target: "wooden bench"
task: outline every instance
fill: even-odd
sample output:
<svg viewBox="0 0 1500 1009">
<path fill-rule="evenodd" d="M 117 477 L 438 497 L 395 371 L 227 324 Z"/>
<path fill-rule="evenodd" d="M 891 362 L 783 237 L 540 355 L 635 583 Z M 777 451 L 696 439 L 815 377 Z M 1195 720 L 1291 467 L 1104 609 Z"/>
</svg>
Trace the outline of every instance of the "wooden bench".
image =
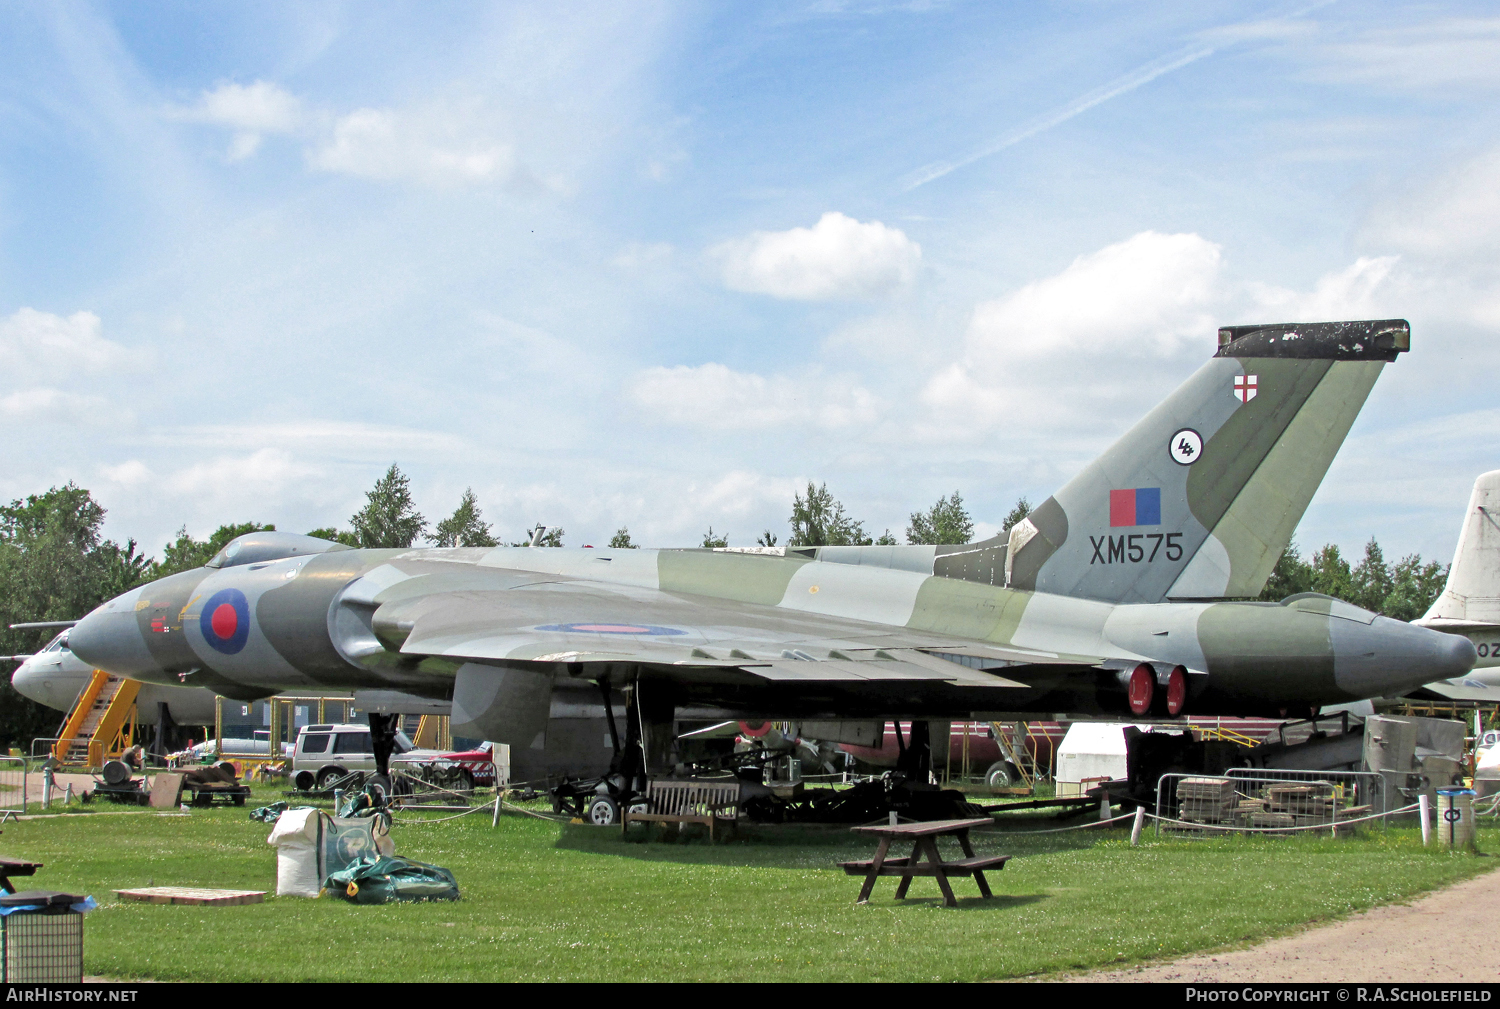
<svg viewBox="0 0 1500 1009">
<path fill-rule="evenodd" d="M 930 876 L 936 878 L 947 906 L 956 906 L 956 898 L 948 881 L 949 876 L 974 877 L 984 899 L 993 896 L 984 874 L 985 870 L 1002 868 L 1012 855 L 976 856 L 968 837 L 970 828 L 990 824 L 992 820 L 987 818 L 854 827 L 853 831 L 880 837 L 875 858 L 836 863 L 848 874 L 866 877 L 856 903 L 867 903 L 876 879 L 881 876 L 901 876 L 895 899 L 904 899 L 914 876 Z M 937 849 L 936 838 L 950 835 L 958 840 L 966 858 L 944 862 Z M 890 845 L 897 840 L 914 841 L 912 856 L 886 858 Z"/>
<path fill-rule="evenodd" d="M 629 809 L 630 804 L 640 805 L 638 798 L 621 810 L 622 837 L 626 836 L 631 822 L 654 823 L 676 823 L 680 826 L 690 823 L 707 825 L 712 844 L 716 821 L 734 822 L 737 818 L 740 798 L 740 785 L 738 781 L 706 781 L 690 780 L 654 780 L 649 782 L 645 796 L 646 810 L 642 811 Z"/>
</svg>

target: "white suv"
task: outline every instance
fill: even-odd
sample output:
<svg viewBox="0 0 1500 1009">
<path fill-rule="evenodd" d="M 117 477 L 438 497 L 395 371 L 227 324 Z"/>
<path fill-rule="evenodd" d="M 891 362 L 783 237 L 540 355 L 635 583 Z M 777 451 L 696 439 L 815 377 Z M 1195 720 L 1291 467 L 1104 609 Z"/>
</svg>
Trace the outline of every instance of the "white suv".
<svg viewBox="0 0 1500 1009">
<path fill-rule="evenodd" d="M 295 786 L 302 789 L 325 788 L 334 780 L 352 771 L 376 771 L 376 765 L 370 729 L 368 724 L 346 723 L 309 725 L 300 729 L 292 756 L 292 779 Z M 391 757 L 414 750 L 412 742 L 403 732 L 397 731 Z"/>
</svg>

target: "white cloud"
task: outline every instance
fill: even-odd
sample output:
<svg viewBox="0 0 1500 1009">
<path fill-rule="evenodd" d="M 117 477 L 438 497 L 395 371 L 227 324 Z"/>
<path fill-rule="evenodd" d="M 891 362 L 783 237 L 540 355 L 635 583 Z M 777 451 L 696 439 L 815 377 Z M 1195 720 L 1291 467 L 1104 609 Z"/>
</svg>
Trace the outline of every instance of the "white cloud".
<svg viewBox="0 0 1500 1009">
<path fill-rule="evenodd" d="M 130 460 L 117 465 L 106 465 L 101 468 L 101 473 L 106 481 L 126 487 L 134 487 L 142 485 L 151 480 L 153 475 L 148 467 L 139 460 Z"/>
<path fill-rule="evenodd" d="M 231 425 L 208 425 L 160 429 L 155 440 L 173 449 L 207 447 L 259 448 L 263 450 L 313 452 L 345 459 L 380 460 L 397 453 L 458 457 L 472 450 L 465 439 L 450 433 L 354 422 L 310 420 L 304 422 Z"/>
<path fill-rule="evenodd" d="M 290 454 L 277 449 L 263 448 L 246 457 L 225 456 L 193 465 L 168 476 L 161 482 L 165 492 L 175 495 L 247 502 L 269 494 L 273 500 L 293 484 L 316 477 L 318 473 L 314 467 L 295 461 Z"/>
<path fill-rule="evenodd" d="M 102 320 L 92 312 L 81 311 L 67 317 L 23 307 L 10 316 L 0 319 L 0 367 L 6 376 L 13 378 L 19 374 L 43 375 L 54 381 L 60 376 L 83 372 L 99 372 L 120 367 L 129 363 L 126 348 L 102 337 Z"/>
<path fill-rule="evenodd" d="M 1398 256 L 1361 257 L 1347 268 L 1319 278 L 1310 292 L 1300 292 L 1258 284 L 1249 285 L 1261 317 L 1300 321 L 1323 321 L 1383 317 L 1389 314 L 1390 306 L 1383 304 L 1390 286 L 1387 282 L 1398 262 Z"/>
<path fill-rule="evenodd" d="M 629 243 L 612 260 L 612 265 L 622 270 L 644 272 L 658 269 L 670 262 L 675 252 L 674 248 L 670 243 L 661 242 L 657 243 Z"/>
<path fill-rule="evenodd" d="M 257 152 L 264 134 L 289 134 L 298 131 L 304 119 L 301 101 L 295 96 L 268 81 L 258 80 L 249 86 L 229 82 L 223 83 L 213 90 L 203 92 L 198 103 L 192 107 L 169 109 L 168 116 L 178 120 L 226 127 L 235 131 L 227 156 L 230 161 L 241 160 Z"/>
<path fill-rule="evenodd" d="M 384 109 L 361 108 L 336 120 L 330 138 L 309 153 L 309 163 L 319 170 L 381 180 L 406 179 L 441 184 L 505 183 L 517 175 L 513 147 L 496 141 L 463 117 L 432 109 L 420 114 Z"/>
<path fill-rule="evenodd" d="M 1083 349 L 1095 353 L 1098 349 L 1126 341 L 1161 354 L 1173 351 L 1182 339 L 1213 330 L 1216 324 L 1208 309 L 1221 266 L 1221 248 L 1195 234 L 1162 234 L 1148 231 L 1075 260 L 1061 273 L 1029 284 L 1007 297 L 978 305 L 969 328 L 969 358 L 972 363 L 1015 357 L 1037 357 Z"/>
<path fill-rule="evenodd" d="M 1397 90 L 1446 91 L 1472 99 L 1474 89 L 1500 87 L 1500 18 L 1448 18 L 1373 30 L 1293 51 L 1308 60 L 1310 78 L 1354 83 L 1366 89 Z"/>
<path fill-rule="evenodd" d="M 444 185 L 466 185 L 536 180 L 518 169 L 512 145 L 497 136 L 495 113 L 477 101 L 438 102 L 419 107 L 397 108 L 362 107 L 341 115 L 305 106 L 302 99 L 272 83 L 260 80 L 248 85 L 225 83 L 202 93 L 197 105 L 169 109 L 166 114 L 172 119 L 226 128 L 234 131 L 225 158 L 234 162 L 255 155 L 266 135 L 301 135 L 308 164 L 321 171 L 386 181 L 405 180 Z"/>
<path fill-rule="evenodd" d="M 1024 415 L 1032 428 L 1051 428 L 1054 447 L 1070 431 L 1083 435 L 1085 423 L 1099 436 L 1112 421 L 1132 421 L 1176 383 L 1166 381 L 1196 348 L 1210 355 L 1218 326 L 1227 321 L 1310 321 L 1390 317 L 1404 305 L 1411 286 L 1396 279 L 1397 257 L 1361 257 L 1348 267 L 1325 274 L 1306 292 L 1224 277 L 1221 248 L 1198 235 L 1146 232 L 1077 259 L 1060 273 L 1029 283 L 1010 295 L 976 306 L 959 359 L 933 371 L 919 397 L 932 412 L 930 421 L 915 428 L 917 438 L 944 441 L 971 439 Z"/>
<path fill-rule="evenodd" d="M 921 248 L 900 230 L 876 221 L 863 223 L 838 212 L 826 212 L 812 228 L 799 227 L 780 232 L 756 232 L 747 237 L 715 246 L 708 254 L 720 263 L 724 284 L 733 289 L 795 300 L 835 300 L 871 298 L 891 294 L 914 281 L 921 261 Z"/>
<path fill-rule="evenodd" d="M 71 423 L 85 422 L 98 419 L 105 402 L 97 397 L 80 395 L 43 387 L 23 390 L 0 398 L 0 415 L 13 419 L 24 419 L 34 421 L 53 421 Z"/>
<path fill-rule="evenodd" d="M 775 427 L 796 424 L 812 424 L 826 429 L 873 423 L 879 412 L 877 401 L 869 391 L 849 381 L 812 376 L 802 379 L 738 372 L 716 362 L 699 366 L 655 367 L 641 372 L 628 392 L 632 400 L 659 420 L 695 427 L 726 430 Z"/>
<path fill-rule="evenodd" d="M 1500 148 L 1494 148 L 1467 160 L 1435 178 L 1429 179 L 1408 191 L 1392 195 L 1373 209 L 1360 237 L 1367 246 L 1411 253 L 1446 261 L 1500 252 Z"/>
</svg>

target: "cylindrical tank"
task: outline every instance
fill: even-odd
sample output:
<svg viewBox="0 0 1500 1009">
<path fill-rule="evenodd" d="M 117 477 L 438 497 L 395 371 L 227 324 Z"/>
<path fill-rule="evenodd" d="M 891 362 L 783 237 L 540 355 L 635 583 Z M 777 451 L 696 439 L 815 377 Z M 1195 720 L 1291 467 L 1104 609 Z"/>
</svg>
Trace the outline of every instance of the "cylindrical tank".
<svg viewBox="0 0 1500 1009">
<path fill-rule="evenodd" d="M 1475 848 L 1475 817 L 1473 807 L 1474 789 L 1437 789 L 1437 826 L 1440 843 L 1447 848 L 1471 850 Z"/>
</svg>

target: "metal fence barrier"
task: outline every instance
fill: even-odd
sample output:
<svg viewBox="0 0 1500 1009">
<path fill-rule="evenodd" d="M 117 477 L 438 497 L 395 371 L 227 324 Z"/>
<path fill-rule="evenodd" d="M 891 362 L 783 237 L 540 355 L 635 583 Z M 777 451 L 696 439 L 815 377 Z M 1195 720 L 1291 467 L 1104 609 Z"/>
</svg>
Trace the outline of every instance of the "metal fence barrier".
<svg viewBox="0 0 1500 1009">
<path fill-rule="evenodd" d="M 27 798 L 27 764 L 25 758 L 6 756 L 0 758 L 0 822 L 8 816 L 24 814 L 26 810 Z"/>
<path fill-rule="evenodd" d="M 1389 811 L 1384 779 L 1376 773 L 1354 772 L 1235 769 L 1220 777 L 1197 774 L 1167 774 L 1159 778 L 1155 812 L 1157 833 L 1216 834 L 1235 829 L 1271 832 L 1293 828 L 1327 828 L 1336 837 L 1339 822 Z M 1180 822 L 1163 824 L 1163 819 Z"/>
<path fill-rule="evenodd" d="M 1407 804 L 1412 801 L 1391 788 L 1389 779 L 1378 772 L 1357 771 L 1317 771 L 1286 769 L 1260 769 L 1234 768 L 1225 773 L 1232 778 L 1249 777 L 1289 782 L 1327 781 L 1343 788 L 1343 797 L 1349 800 L 1348 804 L 1360 806 L 1369 805 L 1371 813 L 1385 813 Z"/>
</svg>

